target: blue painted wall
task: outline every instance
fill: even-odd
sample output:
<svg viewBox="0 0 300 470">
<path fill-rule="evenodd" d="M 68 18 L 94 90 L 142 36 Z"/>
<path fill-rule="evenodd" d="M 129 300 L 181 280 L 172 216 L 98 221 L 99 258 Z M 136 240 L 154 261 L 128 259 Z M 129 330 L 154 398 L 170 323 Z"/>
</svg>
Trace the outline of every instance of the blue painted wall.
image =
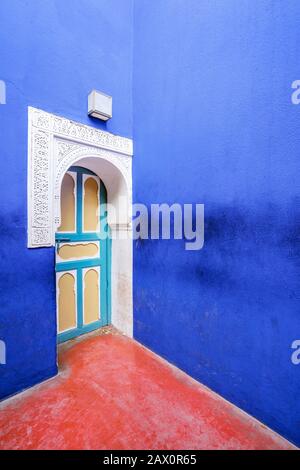
<svg viewBox="0 0 300 470">
<path fill-rule="evenodd" d="M 300 368 L 291 363 L 291 343 L 300 337 L 300 200 L 299 185 L 300 163 L 300 108 L 291 104 L 291 83 L 300 77 L 299 48 L 300 32 L 299 28 L 300 4 L 297 0 L 280 1 L 262 0 L 137 0 L 135 4 L 134 79 L 134 199 L 147 204 L 164 202 L 204 203 L 206 212 L 205 245 L 201 252 L 185 252 L 183 241 L 140 241 L 135 244 L 134 269 L 135 282 L 134 299 L 135 312 L 134 334 L 137 339 L 237 405 L 296 443 L 300 444 Z"/>
<path fill-rule="evenodd" d="M 132 35 L 133 0 L 4 0 L 0 1 L 0 79 L 5 80 L 7 87 L 7 105 L 0 105 L 0 156 L 2 161 L 0 176 L 0 256 L 1 262 L 0 299 L 0 339 L 5 340 L 7 348 L 7 366 L 0 365 L 0 397 L 5 397 L 36 383 L 56 373 L 56 338 L 54 256 L 54 249 L 27 250 L 27 216 L 26 211 L 27 189 L 27 107 L 32 106 L 95 126 L 99 126 L 111 132 L 131 137 L 132 133 Z M 103 90 L 114 97 L 114 118 L 106 125 L 87 117 L 87 96 L 92 88 Z"/>
</svg>

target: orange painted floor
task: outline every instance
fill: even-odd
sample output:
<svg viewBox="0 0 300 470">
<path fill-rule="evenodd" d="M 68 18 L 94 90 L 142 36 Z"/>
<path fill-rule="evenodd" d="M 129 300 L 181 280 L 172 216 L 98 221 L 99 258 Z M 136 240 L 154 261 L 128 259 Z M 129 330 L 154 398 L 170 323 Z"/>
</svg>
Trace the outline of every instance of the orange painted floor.
<svg viewBox="0 0 300 470">
<path fill-rule="evenodd" d="M 0 404 L 0 449 L 164 449 L 290 449 L 292 445 L 205 388 L 134 341 L 120 335 L 110 333 L 105 335 L 93 335 L 61 346 L 59 355 L 60 371 L 59 376 Z"/>
</svg>

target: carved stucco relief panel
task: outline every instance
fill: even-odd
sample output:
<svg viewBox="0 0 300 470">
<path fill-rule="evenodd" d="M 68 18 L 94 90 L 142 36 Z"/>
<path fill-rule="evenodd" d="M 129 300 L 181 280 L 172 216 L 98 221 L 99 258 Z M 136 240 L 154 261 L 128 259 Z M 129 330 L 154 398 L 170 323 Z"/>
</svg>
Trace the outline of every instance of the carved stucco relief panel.
<svg viewBox="0 0 300 470">
<path fill-rule="evenodd" d="M 63 175 L 68 168 L 81 158 L 91 155 L 98 156 L 116 166 L 123 175 L 130 194 L 132 190 L 131 168 L 132 162 L 132 140 L 121 137 L 62 118 L 34 108 L 29 108 L 28 157 L 28 246 L 32 248 L 36 247 L 51 246 L 54 242 L 54 231 L 59 222 L 59 217 L 57 209 L 60 197 L 60 185 Z"/>
</svg>

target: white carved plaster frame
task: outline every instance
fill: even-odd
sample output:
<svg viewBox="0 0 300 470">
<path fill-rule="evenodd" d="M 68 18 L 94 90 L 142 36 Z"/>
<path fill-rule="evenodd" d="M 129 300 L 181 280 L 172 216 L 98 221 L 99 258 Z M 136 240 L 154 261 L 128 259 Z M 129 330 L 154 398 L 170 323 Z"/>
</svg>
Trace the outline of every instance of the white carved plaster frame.
<svg viewBox="0 0 300 470">
<path fill-rule="evenodd" d="M 29 107 L 28 112 L 28 248 L 49 247 L 55 245 L 55 232 L 60 223 L 60 191 L 62 178 L 69 167 L 75 164 L 81 165 L 94 171 L 106 184 L 108 195 L 108 202 L 120 206 L 116 208 L 118 212 L 117 219 L 108 215 L 108 219 L 112 232 L 126 232 L 131 231 L 130 215 L 132 200 L 132 163 L 133 147 L 132 140 L 122 137 L 51 114 L 35 108 Z M 132 336 L 132 242 L 129 236 L 122 237 L 112 240 L 112 323 L 127 335 Z M 123 199 L 123 203 L 117 202 Z"/>
</svg>

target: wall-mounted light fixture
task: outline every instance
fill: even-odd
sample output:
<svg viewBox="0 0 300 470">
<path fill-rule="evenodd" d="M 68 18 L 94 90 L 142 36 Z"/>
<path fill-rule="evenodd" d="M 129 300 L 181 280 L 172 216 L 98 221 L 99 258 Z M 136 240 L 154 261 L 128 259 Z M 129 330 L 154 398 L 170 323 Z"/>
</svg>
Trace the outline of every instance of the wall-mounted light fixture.
<svg viewBox="0 0 300 470">
<path fill-rule="evenodd" d="M 112 97 L 96 90 L 93 90 L 88 97 L 88 115 L 105 121 L 109 120 L 112 116 Z"/>
</svg>

